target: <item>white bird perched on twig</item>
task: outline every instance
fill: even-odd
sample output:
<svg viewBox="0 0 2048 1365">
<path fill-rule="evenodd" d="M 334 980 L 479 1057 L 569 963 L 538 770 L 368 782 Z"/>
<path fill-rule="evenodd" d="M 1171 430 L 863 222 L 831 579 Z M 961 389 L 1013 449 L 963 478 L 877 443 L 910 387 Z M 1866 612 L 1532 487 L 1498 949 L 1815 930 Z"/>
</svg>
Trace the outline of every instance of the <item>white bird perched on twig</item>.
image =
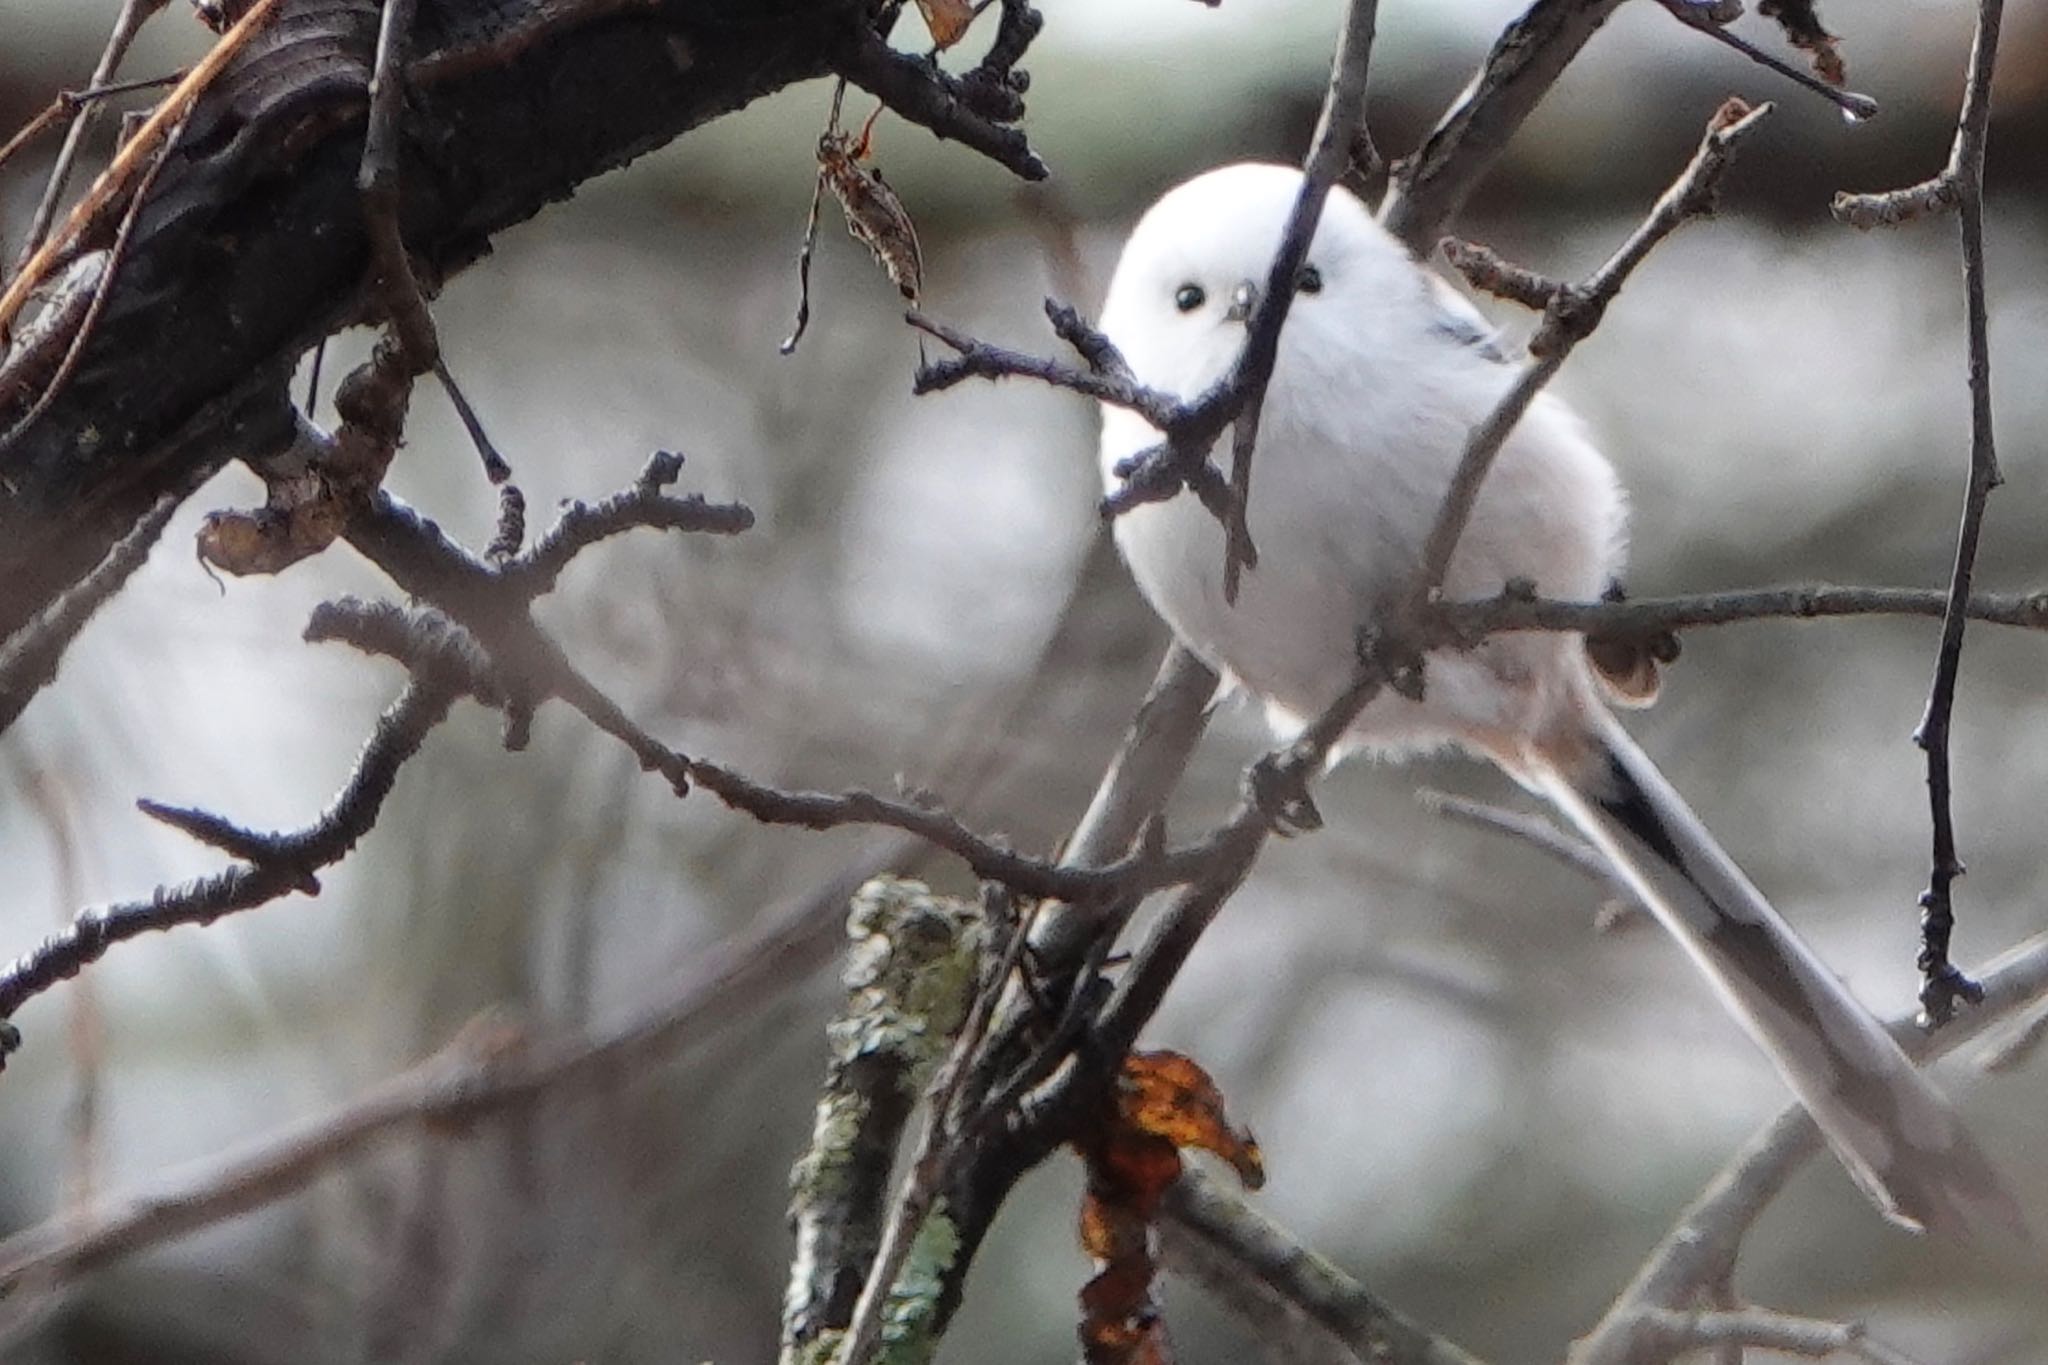
<svg viewBox="0 0 2048 1365">
<path fill-rule="evenodd" d="M 1116 538 L 1142 591 L 1189 649 L 1264 704 L 1280 734 L 1290 738 L 1341 694 L 1357 671 L 1357 634 L 1411 592 L 1428 536 L 1467 439 L 1515 379 L 1475 309 L 1406 252 L 1351 194 L 1333 189 L 1322 213 L 1263 405 L 1248 523 L 1260 556 L 1233 605 L 1224 595 L 1225 532 L 1192 496 L 1139 507 L 1117 519 Z M 1623 869 L 1791 1085 L 1857 1183 L 1895 1221 L 1947 1229 L 2014 1216 L 1995 1176 L 1948 1103 L 1764 899 L 1610 714 L 1602 694 L 1646 702 L 1655 680 L 1641 672 L 1611 678 L 1591 664 L 1580 636 L 1518 632 L 1427 655 L 1419 700 L 1383 689 L 1346 732 L 1343 749 L 1395 756 L 1450 745 L 1484 757 L 1547 797 Z M 1208 172 L 1167 193 L 1134 228 L 1112 281 L 1100 325 L 1143 384 L 1192 398 L 1229 374 L 1302 182 L 1295 168 L 1244 163 Z M 1611 467 L 1561 401 L 1539 396 L 1502 448 L 1446 572 L 1446 598 L 1485 598 L 1522 579 L 1559 598 L 1594 599 L 1616 578 L 1625 545 L 1625 499 Z M 1133 411 L 1105 405 L 1100 460 L 1112 491 L 1120 462 L 1158 444 L 1161 434 Z"/>
</svg>

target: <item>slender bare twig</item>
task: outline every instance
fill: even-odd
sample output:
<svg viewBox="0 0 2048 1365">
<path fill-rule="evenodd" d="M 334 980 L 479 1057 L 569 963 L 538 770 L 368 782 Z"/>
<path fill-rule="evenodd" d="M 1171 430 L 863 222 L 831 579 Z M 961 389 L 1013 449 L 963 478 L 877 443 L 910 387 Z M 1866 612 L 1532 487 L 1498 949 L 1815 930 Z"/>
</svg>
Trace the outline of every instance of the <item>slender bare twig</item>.
<svg viewBox="0 0 2048 1365">
<path fill-rule="evenodd" d="M 1918 901 L 1922 911 L 1921 1000 L 1928 1019 L 1936 1024 L 1950 1020 L 1960 1002 L 1975 998 L 1974 984 L 1954 967 L 1948 954 L 1954 925 L 1952 884 L 1965 870 L 1956 850 L 1951 801 L 1950 739 L 1954 701 L 1975 562 L 1989 493 L 2002 482 L 1994 442 L 1983 230 L 1983 174 L 1989 127 L 1991 90 L 2003 8 L 2002 0 L 1980 0 L 1961 107 L 1946 166 L 1930 181 L 1878 194 L 1838 194 L 1831 205 L 1836 218 L 1860 228 L 1892 224 L 1929 212 L 1953 208 L 1959 213 L 1968 336 L 1967 373 L 1971 411 L 1967 475 L 1943 630 L 1927 702 L 1914 738 L 1925 754 L 1932 832 L 1930 881 Z"/>
<path fill-rule="evenodd" d="M 1233 425 L 1230 510 L 1225 522 L 1226 542 L 1223 589 L 1226 601 L 1236 601 L 1242 570 L 1256 566 L 1257 551 L 1249 533 L 1248 516 L 1255 445 L 1265 395 L 1277 360 L 1279 342 L 1329 189 L 1349 166 L 1352 145 L 1364 123 L 1365 93 L 1376 19 L 1377 0 L 1350 0 L 1332 59 L 1331 75 L 1309 153 L 1304 162 L 1302 184 L 1269 271 L 1263 293 L 1248 324 L 1245 343 L 1233 377 L 1238 405 Z"/>
<path fill-rule="evenodd" d="M 148 899 L 81 911 L 70 926 L 0 972 L 0 1020 L 10 1020 L 27 1001 L 93 963 L 117 942 L 186 924 L 209 923 L 225 914 L 254 907 L 304 887 L 317 870 L 344 857 L 373 825 L 402 765 L 416 752 L 428 732 L 446 715 L 459 691 L 445 676 L 417 675 L 397 701 L 383 714 L 346 785 L 318 820 L 299 830 L 266 837 L 262 860 L 245 862 L 175 887 L 160 888 Z M 19 1041 L 10 1022 L 3 1042 L 7 1051 Z M 254 849 L 254 835 L 242 842 Z"/>
<path fill-rule="evenodd" d="M 749 530 L 755 524 L 752 511 L 739 503 L 710 503 L 697 494 L 677 498 L 664 492 L 679 478 L 684 461 L 682 455 L 664 451 L 655 453 L 632 486 L 591 507 L 580 502 L 570 504 L 527 553 L 512 558 L 499 572 L 531 598 L 551 591 L 569 562 L 586 548 L 602 540 L 639 528 L 733 535 Z"/>
<path fill-rule="evenodd" d="M 1800 1165 L 1822 1148 L 1818 1132 L 1803 1109 L 1793 1105 L 1755 1134 L 1685 1212 L 1651 1254 L 1593 1331 L 1574 1349 L 1570 1365 L 1632 1365 L 1634 1324 L 1643 1309 L 1678 1309 L 1733 1264 L 1743 1237 Z M 1912 1016 L 1891 1020 L 1888 1028 L 1910 1056 L 1923 1064 L 1952 1052 L 2009 1019 L 2037 1007 L 2048 991 L 2048 936 L 2038 936 L 2002 954 L 1981 973 L 1984 999 L 1944 1028 L 1930 1033 Z"/>
<path fill-rule="evenodd" d="M 60 96 L 58 106 L 75 114 L 45 184 L 44 193 L 33 215 L 16 261 L 17 272 L 22 269 L 41 246 L 51 226 L 96 109 L 96 103 L 82 98 L 66 99 Z M 163 8 L 168 0 L 124 0 L 89 82 L 89 88 L 110 87 L 131 45 L 147 21 Z M 0 163 L 5 161 L 5 153 L 0 151 Z"/>
<path fill-rule="evenodd" d="M 1180 642 L 1170 645 L 1150 688 L 1067 844 L 1063 862 L 1093 868 L 1121 859 L 1178 784 L 1206 723 L 1208 706 L 1218 687 L 1218 676 Z M 1049 977 L 1059 980 L 1080 963 L 1094 939 L 1118 927 L 1107 918 L 1117 912 L 1113 901 L 1048 905 L 1034 925 L 1032 952 Z"/>
<path fill-rule="evenodd" d="M 162 101 L 67 216 L 63 224 L 21 265 L 0 295 L 0 333 L 9 326 L 27 298 L 63 251 L 69 248 L 109 202 L 126 189 L 143 162 L 155 152 L 168 133 L 183 119 L 200 94 L 263 25 L 280 0 L 257 0 L 229 32 L 221 38 Z"/>
<path fill-rule="evenodd" d="M 1872 616 L 1944 617 L 1950 600 L 1947 590 L 1815 584 L 1607 602 L 1569 602 L 1505 593 L 1491 600 L 1440 602 L 1427 615 L 1423 632 L 1434 642 L 1477 641 L 1486 635 L 1504 631 L 1551 630 L 1624 637 L 1748 622 Z M 2022 629 L 2048 629 L 2048 591 L 1971 595 L 1963 609 L 1971 619 Z"/>
<path fill-rule="evenodd" d="M 1668 1361 L 1702 1349 L 1760 1348 L 1813 1359 L 1847 1357 L 1877 1365 L 1917 1365 L 1912 1357 L 1869 1336 L 1861 1324 L 1828 1322 L 1756 1309 L 1685 1312 L 1648 1308 L 1636 1320 L 1641 1363 Z"/>
<path fill-rule="evenodd" d="M 1703 11 L 1696 0 L 1662 0 L 1663 7 L 1688 26 L 1729 47 L 1754 62 L 1835 104 L 1848 117 L 1860 122 L 1874 117 L 1879 111 L 1878 102 L 1869 96 L 1830 85 L 1760 48 L 1726 27 L 1709 12 Z"/>
<path fill-rule="evenodd" d="M 115 595 L 145 561 L 179 504 L 179 497 L 166 494 L 92 572 L 13 637 L 0 644 L 0 733 L 8 729 L 34 696 L 55 677 L 64 652 L 94 613 Z"/>
<path fill-rule="evenodd" d="M 1644 909 L 1640 894 L 1615 864 L 1592 845 L 1569 834 L 1542 817 L 1424 787 L 1416 793 L 1418 802 L 1431 814 L 1501 833 L 1531 846 L 1601 884 L 1612 895 L 1632 908 Z"/>
<path fill-rule="evenodd" d="M 1239 1276 L 1251 1278 L 1346 1346 L 1358 1361 L 1380 1365 L 1480 1365 L 1477 1359 L 1386 1305 L 1332 1262 L 1301 1245 L 1292 1235 L 1200 1171 L 1190 1167 L 1167 1193 L 1164 1211 L 1170 1233 L 1220 1253 Z"/>
<path fill-rule="evenodd" d="M 1768 103 L 1754 108 L 1731 98 L 1715 116 L 1689 164 L 1620 248 L 1582 284 L 1552 296 L 1530 350 L 1534 362 L 1526 366 L 1487 419 L 1472 431 L 1425 547 L 1410 606 L 1416 613 L 1437 596 L 1484 479 L 1515 424 L 1579 341 L 1589 334 L 1631 273 L 1654 247 L 1686 221 L 1711 212 L 1718 184 L 1732 159 L 1734 147 L 1770 109 Z"/>
<path fill-rule="evenodd" d="M 1561 283 L 1505 259 L 1485 245 L 1445 236 L 1439 244 L 1446 260 L 1472 287 L 1539 312 L 1546 310 L 1564 287 Z"/>
<path fill-rule="evenodd" d="M 1934 1023 L 1947 1022 L 1961 999 L 1976 999 L 1976 986 L 1953 966 L 1949 954 L 1954 918 L 1950 887 L 1964 869 L 1956 851 L 1950 795 L 1950 734 L 1963 637 L 1979 539 L 1990 492 L 2002 482 L 1994 442 L 1983 227 L 1983 173 L 1990 112 L 1990 95 L 2003 0 L 1981 0 L 1963 107 L 1947 173 L 1958 199 L 1966 294 L 1971 421 L 1966 492 L 1959 523 L 1948 610 L 1926 708 L 1914 738 L 1926 754 L 1932 826 L 1932 865 L 1929 884 L 1922 896 L 1922 1006 Z"/>
<path fill-rule="evenodd" d="M 478 454 L 488 480 L 494 485 L 502 485 L 511 477 L 512 469 L 490 438 L 477 412 L 449 370 L 443 357 L 436 355 L 432 369 L 456 411 L 459 419 Z M 309 393 L 317 391 L 317 369 L 314 378 L 309 381 Z M 306 408 L 310 416 L 312 404 L 310 400 Z"/>
</svg>

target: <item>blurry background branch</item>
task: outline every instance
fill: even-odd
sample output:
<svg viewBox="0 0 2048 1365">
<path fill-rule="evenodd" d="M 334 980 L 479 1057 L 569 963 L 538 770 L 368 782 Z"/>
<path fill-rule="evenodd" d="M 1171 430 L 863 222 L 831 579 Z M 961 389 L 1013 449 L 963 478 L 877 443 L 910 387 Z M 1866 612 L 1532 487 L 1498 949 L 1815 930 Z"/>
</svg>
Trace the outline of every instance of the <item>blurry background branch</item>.
<svg viewBox="0 0 2048 1365">
<path fill-rule="evenodd" d="M 1818 1130 L 1797 1106 L 1787 1109 L 1753 1137 L 1688 1208 L 1593 1330 L 1574 1348 L 1570 1365 L 1638 1365 L 1661 1329 L 1658 1314 L 1687 1308 L 1732 1269 L 1746 1235 L 1801 1163 L 1821 1150 Z M 2037 937 L 2000 955 L 1980 973 L 1983 999 L 1944 1028 L 1929 1034 L 1914 1016 L 1892 1021 L 1891 1032 L 1916 1061 L 1931 1062 L 2031 1012 L 2048 992 L 2048 938 Z M 1689 1348 L 1680 1343 L 1653 1360 Z"/>
</svg>

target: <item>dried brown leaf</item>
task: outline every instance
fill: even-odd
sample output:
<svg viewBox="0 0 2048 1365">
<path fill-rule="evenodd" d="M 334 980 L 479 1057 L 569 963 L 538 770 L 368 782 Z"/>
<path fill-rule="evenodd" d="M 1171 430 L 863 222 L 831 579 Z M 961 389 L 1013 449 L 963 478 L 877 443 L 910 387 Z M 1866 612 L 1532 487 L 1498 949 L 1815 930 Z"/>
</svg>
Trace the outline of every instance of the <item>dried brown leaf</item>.
<svg viewBox="0 0 2048 1365">
<path fill-rule="evenodd" d="M 918 7 L 937 48 L 943 50 L 957 43 L 972 23 L 975 13 L 971 0 L 917 0 Z"/>
<path fill-rule="evenodd" d="M 1828 84 L 1839 87 L 1845 85 L 1847 79 L 1846 64 L 1840 52 L 1836 36 L 1827 31 L 1818 18 L 1815 0 L 1762 0 L 1758 13 L 1777 22 L 1793 45 L 1809 53 L 1815 74 Z"/>
<path fill-rule="evenodd" d="M 858 137 L 830 131 L 819 142 L 820 176 L 841 207 L 851 235 L 867 247 L 908 302 L 918 303 L 921 289 L 922 258 L 914 226 L 902 202 L 877 169 L 865 163 L 870 152 L 873 118 Z"/>
<path fill-rule="evenodd" d="M 1225 1115 L 1223 1099 L 1212 1078 L 1192 1060 L 1177 1052 L 1132 1053 L 1126 1060 L 1119 1082 L 1123 1121 L 1136 1130 L 1166 1139 L 1178 1148 L 1208 1150 L 1232 1166 L 1248 1188 L 1257 1189 L 1264 1183 L 1263 1155 L 1249 1132 L 1232 1126 Z"/>
</svg>

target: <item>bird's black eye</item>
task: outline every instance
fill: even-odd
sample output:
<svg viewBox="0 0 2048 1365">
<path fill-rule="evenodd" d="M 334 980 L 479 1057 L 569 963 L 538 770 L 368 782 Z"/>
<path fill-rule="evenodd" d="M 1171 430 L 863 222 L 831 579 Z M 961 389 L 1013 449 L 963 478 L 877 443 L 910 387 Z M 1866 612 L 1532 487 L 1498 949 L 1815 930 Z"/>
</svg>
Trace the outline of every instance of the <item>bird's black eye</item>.
<svg viewBox="0 0 2048 1365">
<path fill-rule="evenodd" d="M 1200 286 L 1193 283 L 1186 283 L 1181 286 L 1174 295 L 1175 306 L 1180 312 L 1188 313 L 1200 308 L 1206 301 L 1206 293 Z"/>
<path fill-rule="evenodd" d="M 1324 281 L 1320 270 L 1313 263 L 1304 266 L 1298 277 L 1297 284 L 1298 291 L 1305 294 L 1319 294 L 1322 290 Z"/>
</svg>

